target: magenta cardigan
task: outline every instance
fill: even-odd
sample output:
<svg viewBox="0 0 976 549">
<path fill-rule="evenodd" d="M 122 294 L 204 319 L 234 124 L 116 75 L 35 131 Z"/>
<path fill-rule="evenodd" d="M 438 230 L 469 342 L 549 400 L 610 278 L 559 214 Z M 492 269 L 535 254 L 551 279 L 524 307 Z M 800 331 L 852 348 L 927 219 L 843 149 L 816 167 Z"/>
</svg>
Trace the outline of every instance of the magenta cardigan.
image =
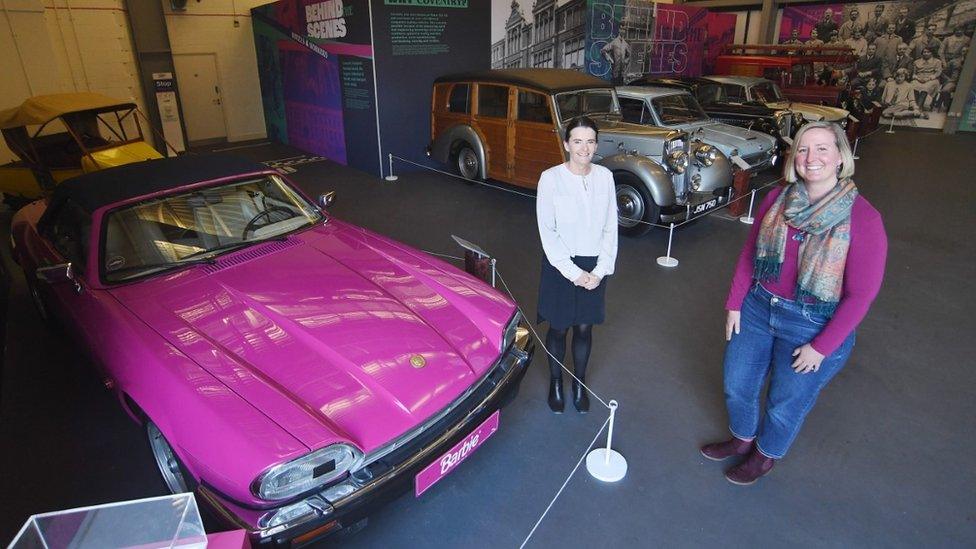
<svg viewBox="0 0 976 549">
<path fill-rule="evenodd" d="M 859 194 L 852 208 L 851 219 L 851 240 L 845 267 L 842 294 L 835 313 L 821 331 L 810 343 L 815 350 L 826 356 L 830 355 L 860 323 L 876 296 L 882 283 L 887 251 L 887 239 L 880 213 Z M 740 254 L 726 303 L 726 310 L 740 310 L 745 297 L 753 282 L 753 269 L 756 241 L 761 221 L 785 186 L 772 190 L 762 202 L 756 214 L 756 220 Z M 797 280 L 799 242 L 792 237 L 799 231 L 789 226 L 784 262 L 778 281 L 765 281 L 762 286 L 772 293 L 788 300 L 794 300 Z"/>
</svg>

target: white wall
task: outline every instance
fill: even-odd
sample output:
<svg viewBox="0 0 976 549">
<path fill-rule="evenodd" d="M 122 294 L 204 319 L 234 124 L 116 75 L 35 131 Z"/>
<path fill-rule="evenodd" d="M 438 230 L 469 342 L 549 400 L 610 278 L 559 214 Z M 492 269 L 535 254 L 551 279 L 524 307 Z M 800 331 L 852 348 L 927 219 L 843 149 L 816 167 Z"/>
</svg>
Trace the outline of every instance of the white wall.
<svg viewBox="0 0 976 549">
<path fill-rule="evenodd" d="M 161 0 L 164 8 L 172 54 L 215 54 L 222 104 L 227 125 L 228 141 L 237 141 L 266 137 L 250 11 L 252 7 L 267 3 L 271 0 L 207 0 L 199 2 L 189 1 L 184 12 L 172 12 L 169 0 Z"/>
<path fill-rule="evenodd" d="M 93 91 L 137 103 L 144 112 L 143 96 L 127 18 L 124 0 L 0 0 L 0 109 L 17 106 L 30 96 L 75 91 Z M 229 141 L 236 141 L 266 137 L 249 9 L 269 0 L 221 0 L 189 1 L 185 12 L 171 13 L 169 0 L 157 0 L 163 4 L 173 53 L 211 53 L 216 55 Z M 0 164 L 15 158 L 0 139 Z"/>
<path fill-rule="evenodd" d="M 92 91 L 136 102 L 142 108 L 142 96 L 123 0 L 0 0 L 0 109 L 16 106 L 32 95 L 78 91 Z M 0 140 L 0 162 L 10 161 L 14 157 Z"/>
</svg>

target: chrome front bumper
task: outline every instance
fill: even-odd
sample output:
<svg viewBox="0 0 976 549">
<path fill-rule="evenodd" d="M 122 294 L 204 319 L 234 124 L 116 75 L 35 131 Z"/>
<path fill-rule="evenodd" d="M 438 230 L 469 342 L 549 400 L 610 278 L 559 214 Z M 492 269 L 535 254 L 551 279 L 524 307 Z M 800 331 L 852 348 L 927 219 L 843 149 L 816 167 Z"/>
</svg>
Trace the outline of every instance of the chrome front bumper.
<svg viewBox="0 0 976 549">
<path fill-rule="evenodd" d="M 534 352 L 534 344 L 529 339 L 522 350 L 515 345 L 464 395 L 444 412 L 425 423 L 420 432 L 358 470 L 343 481 L 299 501 L 271 509 L 251 509 L 229 499 L 204 484 L 198 490 L 199 497 L 220 517 L 233 526 L 247 531 L 252 544 L 260 546 L 299 547 L 357 522 L 369 515 L 371 511 L 411 489 L 416 474 L 444 453 L 493 413 L 514 399 Z M 264 526 L 267 517 L 292 507 L 297 515 L 289 521 L 271 526 Z"/>
</svg>

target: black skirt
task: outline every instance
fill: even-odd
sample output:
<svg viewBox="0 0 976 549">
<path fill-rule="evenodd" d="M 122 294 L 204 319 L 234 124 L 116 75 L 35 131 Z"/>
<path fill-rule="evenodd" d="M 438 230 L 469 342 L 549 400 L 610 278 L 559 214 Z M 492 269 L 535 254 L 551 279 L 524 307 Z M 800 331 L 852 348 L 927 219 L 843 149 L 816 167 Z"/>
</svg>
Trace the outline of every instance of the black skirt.
<svg viewBox="0 0 976 549">
<path fill-rule="evenodd" d="M 605 294 L 608 277 L 604 277 L 596 289 L 590 290 L 577 286 L 567 279 L 552 265 L 551 265 L 543 253 L 537 312 L 538 312 L 537 323 L 548 321 L 552 329 L 563 330 L 575 325 L 586 324 L 602 324 L 605 318 Z M 571 258 L 575 265 L 588 272 L 595 268 L 598 258 L 594 256 L 579 256 Z"/>
</svg>

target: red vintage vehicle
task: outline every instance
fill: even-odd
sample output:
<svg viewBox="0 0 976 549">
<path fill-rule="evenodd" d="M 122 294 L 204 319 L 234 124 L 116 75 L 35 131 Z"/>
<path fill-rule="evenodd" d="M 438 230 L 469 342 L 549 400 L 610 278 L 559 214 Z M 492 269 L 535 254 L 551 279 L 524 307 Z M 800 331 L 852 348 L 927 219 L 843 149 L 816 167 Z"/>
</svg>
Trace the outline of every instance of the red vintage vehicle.
<svg viewBox="0 0 976 549">
<path fill-rule="evenodd" d="M 744 45 L 727 45 L 716 61 L 715 75 L 757 76 L 771 80 L 779 84 L 784 96 L 789 100 L 834 106 L 840 106 L 842 94 L 846 87 L 846 79 L 841 77 L 858 59 L 851 48 L 846 46 L 763 45 L 748 44 Z"/>
</svg>

